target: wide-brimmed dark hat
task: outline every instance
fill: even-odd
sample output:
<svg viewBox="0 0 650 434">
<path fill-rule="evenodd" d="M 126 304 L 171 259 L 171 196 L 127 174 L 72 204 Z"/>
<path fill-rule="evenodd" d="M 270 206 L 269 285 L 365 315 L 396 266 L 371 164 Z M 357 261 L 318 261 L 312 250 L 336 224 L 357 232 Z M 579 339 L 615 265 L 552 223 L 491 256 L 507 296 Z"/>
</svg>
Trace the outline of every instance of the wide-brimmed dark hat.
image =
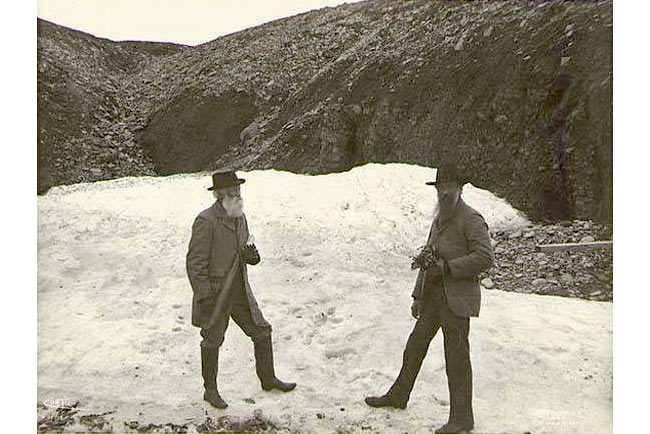
<svg viewBox="0 0 650 434">
<path fill-rule="evenodd" d="M 237 178 L 236 174 L 232 170 L 227 172 L 215 172 L 212 176 L 213 185 L 206 189 L 211 191 L 229 187 L 238 186 L 244 183 L 246 179 Z"/>
<path fill-rule="evenodd" d="M 462 186 L 468 182 L 468 180 L 464 174 L 458 168 L 455 164 L 448 163 L 450 164 L 444 164 L 438 169 L 436 173 L 436 177 L 435 181 L 426 182 L 426 185 L 436 185 L 440 183 L 449 182 L 456 182 L 460 186 Z"/>
</svg>

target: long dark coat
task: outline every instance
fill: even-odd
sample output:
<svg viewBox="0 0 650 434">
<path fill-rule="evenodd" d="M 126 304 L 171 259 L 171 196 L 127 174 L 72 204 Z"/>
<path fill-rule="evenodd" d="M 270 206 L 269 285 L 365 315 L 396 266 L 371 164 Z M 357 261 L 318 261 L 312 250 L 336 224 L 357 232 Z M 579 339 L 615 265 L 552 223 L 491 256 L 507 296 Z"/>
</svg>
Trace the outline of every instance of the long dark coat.
<svg viewBox="0 0 650 434">
<path fill-rule="evenodd" d="M 192 234 L 186 258 L 186 270 L 193 290 L 192 309 L 192 325 L 198 327 L 206 326 L 210 319 L 205 313 L 202 314 L 198 304 L 201 299 L 208 297 L 215 297 L 223 288 L 224 281 L 235 258 L 249 239 L 249 232 L 245 214 L 237 218 L 228 218 L 226 210 L 216 201 L 212 206 L 201 212 L 196 218 L 192 227 Z M 245 290 L 251 313 L 254 322 L 259 325 L 267 324 L 259 307 L 249 284 L 247 273 L 246 264 L 241 261 L 242 265 L 242 272 Z"/>
<path fill-rule="evenodd" d="M 479 315 L 481 298 L 478 276 L 492 266 L 494 261 L 493 252 L 487 225 L 480 213 L 469 206 L 460 198 L 451 217 L 440 225 L 438 219 L 434 219 L 429 235 L 427 245 L 435 246 L 441 258 L 447 261 L 450 273 L 443 274 L 442 284 L 451 310 L 458 316 L 467 317 Z M 416 299 L 422 299 L 426 270 L 420 269 L 412 295 Z"/>
</svg>

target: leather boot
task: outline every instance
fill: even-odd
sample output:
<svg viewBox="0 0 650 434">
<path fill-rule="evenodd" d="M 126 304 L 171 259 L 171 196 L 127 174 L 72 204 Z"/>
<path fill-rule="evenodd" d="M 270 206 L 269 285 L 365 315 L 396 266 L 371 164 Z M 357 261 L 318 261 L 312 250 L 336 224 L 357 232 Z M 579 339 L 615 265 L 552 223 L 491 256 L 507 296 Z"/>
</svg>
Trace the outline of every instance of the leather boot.
<svg viewBox="0 0 650 434">
<path fill-rule="evenodd" d="M 365 400 L 366 404 L 370 406 L 375 408 L 386 407 L 390 407 L 402 409 L 405 409 L 407 405 L 407 402 L 403 400 L 397 399 L 389 394 L 387 394 L 380 397 L 370 396 L 366 397 Z"/>
<path fill-rule="evenodd" d="M 205 348 L 201 347 L 202 376 L 203 376 L 205 390 L 203 399 L 208 402 L 213 406 L 219 409 L 224 409 L 228 407 L 228 404 L 223 400 L 218 391 L 217 384 L 218 360 L 219 348 Z"/>
<path fill-rule="evenodd" d="M 291 391 L 296 387 L 296 383 L 283 382 L 275 376 L 272 343 L 270 334 L 254 339 L 254 351 L 256 363 L 256 372 L 260 380 L 262 389 L 268 391 L 275 389 L 285 392 Z"/>
<path fill-rule="evenodd" d="M 473 422 L 458 422 L 450 421 L 436 430 L 435 433 L 441 434 L 444 433 L 468 433 L 472 431 L 474 427 Z"/>
<path fill-rule="evenodd" d="M 424 328 L 416 324 L 416 327 L 410 335 L 403 353 L 403 360 L 399 375 L 387 393 L 381 397 L 369 396 L 365 398 L 366 405 L 377 408 L 384 407 L 391 407 L 401 409 L 405 409 L 410 398 L 410 395 L 424 359 L 426 355 L 431 341 L 439 328 L 439 323 L 435 323 L 430 327 Z"/>
</svg>

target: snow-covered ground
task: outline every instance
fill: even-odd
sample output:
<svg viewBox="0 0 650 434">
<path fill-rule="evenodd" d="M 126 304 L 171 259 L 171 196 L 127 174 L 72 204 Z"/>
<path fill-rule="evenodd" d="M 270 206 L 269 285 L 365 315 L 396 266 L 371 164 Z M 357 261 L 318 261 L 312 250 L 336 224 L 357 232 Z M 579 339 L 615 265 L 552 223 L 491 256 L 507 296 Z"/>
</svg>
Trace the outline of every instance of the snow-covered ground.
<svg viewBox="0 0 650 434">
<path fill-rule="evenodd" d="M 410 270 L 410 255 L 425 242 L 435 200 L 435 190 L 423 184 L 434 177 L 432 169 L 400 164 L 363 166 L 344 173 L 310 176 L 274 171 L 241 172 L 246 212 L 262 258 L 260 265 L 248 268 L 250 280 L 264 314 L 273 326 L 278 377 L 300 383 L 294 392 L 287 394 L 262 392 L 255 377 L 252 344 L 232 322 L 228 331 L 220 363 L 220 391 L 231 407 L 222 412 L 202 401 L 198 330 L 189 324 L 191 292 L 183 264 L 194 216 L 212 203 L 209 173 L 150 178 L 132 178 L 55 188 L 38 200 L 38 399 L 44 403 L 80 401 L 85 413 L 99 413 L 113 409 L 113 428 L 123 430 L 122 421 L 197 423 L 226 414 L 248 418 L 256 411 L 284 428 L 316 432 L 348 431 L 429 432 L 446 421 L 448 406 L 441 335 L 434 340 L 406 410 L 375 410 L 363 404 L 364 395 L 385 393 L 400 368 L 403 347 L 414 322 L 408 310 L 415 273 Z M 471 332 L 477 432 L 611 432 L 612 417 L 612 303 L 484 290 L 481 317 L 472 321 Z M 462 196 L 484 215 L 491 229 L 511 230 L 529 223 L 503 200 L 468 184 Z"/>
</svg>

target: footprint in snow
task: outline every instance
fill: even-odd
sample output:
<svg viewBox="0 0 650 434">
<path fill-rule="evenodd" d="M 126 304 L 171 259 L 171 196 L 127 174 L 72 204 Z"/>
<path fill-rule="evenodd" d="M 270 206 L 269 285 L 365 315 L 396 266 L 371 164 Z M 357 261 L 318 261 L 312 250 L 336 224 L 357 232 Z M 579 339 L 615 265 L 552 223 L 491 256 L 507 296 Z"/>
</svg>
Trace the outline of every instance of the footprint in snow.
<svg viewBox="0 0 650 434">
<path fill-rule="evenodd" d="M 357 353 L 355 349 L 350 347 L 342 347 L 344 348 L 333 349 L 324 351 L 324 354 L 327 359 L 343 359 L 352 354 L 356 354 Z"/>
</svg>

